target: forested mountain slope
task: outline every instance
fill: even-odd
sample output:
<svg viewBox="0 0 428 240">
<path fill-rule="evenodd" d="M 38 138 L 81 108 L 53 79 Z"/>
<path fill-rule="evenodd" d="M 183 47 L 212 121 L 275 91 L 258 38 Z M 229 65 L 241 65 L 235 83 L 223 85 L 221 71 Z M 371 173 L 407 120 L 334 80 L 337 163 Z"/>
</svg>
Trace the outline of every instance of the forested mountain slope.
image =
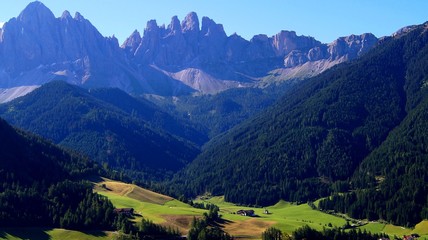
<svg viewBox="0 0 428 240">
<path fill-rule="evenodd" d="M 15 227 L 24 226 L 30 226 L 57 227 L 77 229 L 113 229 L 114 214 L 112 204 L 106 199 L 92 192 L 92 186 L 80 181 L 85 177 L 98 175 L 100 168 L 89 160 L 63 150 L 39 138 L 14 129 L 0 118 L 0 138 L 2 142 L 0 146 L 0 202 L 0 225 L 4 227 L 11 226 Z"/>
<path fill-rule="evenodd" d="M 428 189 L 428 87 L 428 38 L 425 32 L 421 35 L 416 31 L 408 36 L 407 43 L 413 46 L 404 57 L 409 59 L 406 75 L 407 80 L 404 89 L 406 93 L 406 112 L 408 113 L 398 127 L 391 131 L 386 140 L 365 159 L 350 181 L 354 189 L 364 189 L 342 196 L 336 196 L 330 201 L 324 201 L 321 207 L 339 210 L 347 213 L 354 217 L 374 219 L 379 218 L 405 225 L 413 225 L 423 219 L 428 219 L 428 205 L 427 201 Z"/>
<path fill-rule="evenodd" d="M 211 141 L 202 153 L 186 169 L 176 176 L 173 186 L 191 196 L 207 191 L 217 194 L 225 194 L 226 200 L 242 203 L 265 205 L 282 199 L 294 201 L 306 201 L 329 195 L 335 191 L 347 191 L 353 175 L 352 183 L 363 177 L 374 178 L 373 172 L 384 172 L 396 168 L 405 162 L 407 170 L 402 169 L 400 179 L 393 174 L 378 188 L 396 192 L 405 191 L 409 187 L 404 183 L 396 185 L 392 190 L 385 183 L 403 180 L 418 181 L 427 177 L 426 164 L 420 164 L 426 161 L 425 131 L 419 131 L 424 129 L 425 122 L 411 124 L 411 119 L 425 119 L 425 94 L 427 82 L 426 67 L 428 63 L 425 56 L 428 40 L 427 24 L 414 27 L 410 32 L 383 39 L 380 45 L 358 60 L 337 66 L 314 78 L 288 90 L 286 95 L 273 107 L 264 113 L 236 127 L 226 134 Z M 414 141 L 415 148 L 408 144 L 399 151 L 402 161 L 393 161 L 396 151 L 386 151 L 388 145 L 392 144 L 390 138 L 394 137 L 405 142 Z M 427 203 L 426 185 L 422 184 L 419 201 L 426 207 Z M 362 185 L 353 184 L 352 187 L 363 188 L 370 187 L 370 181 L 360 181 Z M 409 199 L 391 200 L 396 203 L 413 205 Z M 411 134 L 402 137 L 403 131 L 418 132 L 414 139 Z M 421 168 L 416 175 L 409 169 Z M 374 163 L 385 163 L 372 170 Z M 407 159 L 410 153 L 414 161 Z M 399 223 L 403 222 L 390 219 Z"/>
<path fill-rule="evenodd" d="M 199 151 L 197 145 L 186 139 L 188 137 L 200 143 L 204 141 L 206 137 L 187 125 L 182 124 L 172 117 L 138 101 L 118 90 L 85 90 L 61 81 L 57 81 L 46 84 L 28 95 L 6 104 L 0 105 L 0 114 L 8 121 L 16 126 L 35 133 L 47 138 L 58 144 L 86 154 L 96 161 L 117 169 L 139 173 L 142 176 L 149 178 L 156 176 L 162 178 L 166 176 L 168 171 L 177 171 L 194 158 Z M 172 134 L 160 129 L 167 124 L 174 133 L 182 135 L 178 138 Z"/>
<path fill-rule="evenodd" d="M 156 103 L 161 108 L 175 116 L 181 116 L 191 122 L 202 131 L 207 133 L 209 137 L 214 137 L 224 132 L 264 110 L 275 103 L 283 94 L 285 90 L 295 83 L 291 81 L 262 88 L 239 88 L 229 89 L 213 95 L 188 96 L 170 97 L 148 97 L 149 100 Z"/>
</svg>

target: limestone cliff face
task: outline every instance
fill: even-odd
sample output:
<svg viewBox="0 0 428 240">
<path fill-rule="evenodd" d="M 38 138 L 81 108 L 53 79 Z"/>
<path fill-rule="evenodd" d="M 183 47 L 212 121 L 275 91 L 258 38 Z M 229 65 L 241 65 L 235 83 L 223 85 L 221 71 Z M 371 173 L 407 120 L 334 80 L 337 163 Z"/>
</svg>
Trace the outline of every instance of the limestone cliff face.
<svg viewBox="0 0 428 240">
<path fill-rule="evenodd" d="M 130 67 L 131 65 L 115 37 L 104 38 L 94 26 L 78 12 L 73 18 L 67 10 L 57 19 L 51 11 L 40 2 L 32 2 L 24 9 L 19 16 L 5 23 L 0 40 L 0 87 L 7 88 L 28 85 L 39 85 L 52 80 L 62 80 L 89 87 L 119 87 L 132 93 L 132 81 L 138 82 L 142 81 L 137 72 Z"/>
<path fill-rule="evenodd" d="M 312 37 L 304 36 L 299 36 L 293 31 L 282 31 L 271 37 L 264 35 L 257 35 L 248 41 L 235 33 L 227 37 L 222 25 L 207 17 L 202 18 L 201 29 L 197 14 L 192 12 L 188 14 L 180 24 L 179 20 L 175 15 L 167 28 L 160 26 L 153 20 L 149 21 L 137 48 L 128 46 L 135 46 L 138 39 L 134 33 L 123 43 L 123 48 L 130 53 L 133 62 L 137 65 L 151 65 L 163 70 L 168 76 L 185 84 L 198 91 L 209 93 L 220 91 L 231 87 L 244 86 L 254 86 L 272 71 L 280 69 L 291 69 L 282 72 L 277 79 L 282 80 L 298 77 L 312 76 L 321 72 L 335 64 L 355 58 L 366 52 L 377 43 L 377 38 L 373 34 L 353 35 L 340 38 L 330 44 L 321 43 Z M 182 74 L 183 72 L 194 73 L 196 68 L 200 74 Z M 151 76 L 142 72 L 146 79 L 151 79 Z M 286 72 L 295 73 L 287 76 Z"/>
<path fill-rule="evenodd" d="M 296 67 L 304 64 L 307 62 L 314 62 L 322 60 L 326 60 L 332 62 L 341 62 L 353 59 L 365 53 L 373 47 L 378 41 L 378 40 L 373 34 L 368 33 L 360 35 L 353 35 L 339 38 L 330 44 L 323 44 L 315 45 L 304 51 L 300 50 L 293 50 L 285 56 L 284 61 L 284 67 Z"/>
<path fill-rule="evenodd" d="M 346 60 L 352 59 L 362 55 L 372 48 L 378 41 L 378 40 L 373 34 L 367 33 L 360 35 L 352 35 L 345 37 L 339 38 L 329 45 L 328 52 L 332 60 L 336 60 L 342 58 L 346 58 Z"/>
<path fill-rule="evenodd" d="M 207 17 L 202 17 L 201 21 L 196 13 L 191 12 L 181 22 L 175 15 L 167 26 L 157 24 L 156 20 L 148 21 L 142 35 L 136 29 L 120 47 L 116 37 L 103 37 L 94 26 L 78 12 L 73 17 L 67 10 L 57 19 L 50 10 L 40 2 L 32 2 L 24 9 L 19 16 L 8 21 L 0 30 L 0 88 L 40 85 L 51 80 L 62 80 L 87 87 L 117 87 L 134 94 L 149 93 L 163 95 L 174 95 L 187 94 L 197 91 L 203 93 L 213 93 L 236 87 L 255 87 L 266 83 L 264 79 L 269 78 L 271 82 L 313 76 L 338 63 L 355 58 L 371 49 L 379 40 L 371 34 L 355 35 L 340 38 L 329 44 L 324 44 L 311 37 L 298 35 L 293 31 L 282 31 L 273 36 L 257 35 L 248 41 L 237 34 L 227 36 L 222 25 Z"/>
</svg>

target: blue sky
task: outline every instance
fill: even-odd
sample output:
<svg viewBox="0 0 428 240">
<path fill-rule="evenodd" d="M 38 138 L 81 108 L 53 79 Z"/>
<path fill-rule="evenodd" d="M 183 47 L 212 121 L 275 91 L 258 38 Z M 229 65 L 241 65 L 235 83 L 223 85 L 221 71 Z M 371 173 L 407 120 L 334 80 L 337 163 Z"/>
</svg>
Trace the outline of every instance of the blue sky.
<svg viewBox="0 0 428 240">
<path fill-rule="evenodd" d="M 255 34 L 266 34 L 271 36 L 282 30 L 293 30 L 299 35 L 313 36 L 322 42 L 328 43 L 341 36 L 371 32 L 379 37 L 391 34 L 400 28 L 409 25 L 422 23 L 428 20 L 428 0 L 272 0 L 262 1 L 258 0 L 41 0 L 58 18 L 65 9 L 70 11 L 73 16 L 77 10 L 87 19 L 92 22 L 105 37 L 115 35 L 121 43 L 136 29 L 143 33 L 147 20 L 156 19 L 159 25 L 163 24 L 168 25 L 172 16 L 177 15 L 181 21 L 186 14 L 192 11 L 196 12 L 200 19 L 204 16 L 208 16 L 216 22 L 223 24 L 225 31 L 229 35 L 235 32 L 248 40 Z M 0 22 L 4 22 L 18 15 L 30 1 L 26 0 L 5 0 L 0 2 Z"/>
</svg>

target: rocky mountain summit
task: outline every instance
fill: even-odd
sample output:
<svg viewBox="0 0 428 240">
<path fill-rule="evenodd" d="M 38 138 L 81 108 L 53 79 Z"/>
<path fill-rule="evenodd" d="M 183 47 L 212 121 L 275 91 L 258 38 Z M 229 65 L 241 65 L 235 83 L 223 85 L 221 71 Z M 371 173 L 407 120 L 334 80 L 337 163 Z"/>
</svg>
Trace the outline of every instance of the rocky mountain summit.
<svg viewBox="0 0 428 240">
<path fill-rule="evenodd" d="M 235 33 L 227 37 L 222 25 L 216 23 L 208 17 L 203 17 L 200 29 L 198 15 L 193 12 L 188 14 L 181 23 L 175 15 L 168 26 L 158 26 L 155 20 L 148 21 L 142 38 L 137 30 L 126 40 L 122 46 L 133 61 L 139 65 L 150 66 L 160 70 L 165 74 L 190 86 L 198 91 L 211 93 L 232 87 L 253 86 L 258 85 L 267 76 L 272 75 L 271 71 L 282 72 L 274 80 L 285 80 L 293 78 L 302 78 L 315 75 L 338 63 L 355 58 L 363 54 L 376 44 L 378 40 L 373 34 L 353 35 L 340 38 L 330 44 L 323 44 L 312 37 L 304 36 L 299 36 L 293 31 L 282 31 L 274 36 L 256 35 L 249 42 Z"/>
<path fill-rule="evenodd" d="M 11 18 L 0 30 L 0 88 L 5 89 L 17 87 L 39 85 L 54 80 L 62 80 L 89 88 L 96 87 L 116 87 L 134 94 L 182 95 L 196 92 L 205 93 L 216 93 L 230 88 L 243 87 L 255 87 L 277 81 L 313 76 L 338 63 L 355 58 L 366 52 L 377 43 L 378 39 L 373 34 L 354 35 L 340 38 L 329 44 L 324 44 L 311 37 L 298 35 L 292 31 L 282 31 L 274 36 L 256 35 L 249 41 L 236 34 L 227 36 L 222 25 L 207 17 L 203 17 L 200 23 L 197 13 L 191 12 L 181 22 L 175 15 L 168 26 L 159 26 L 155 20 L 149 21 L 142 35 L 136 29 L 120 47 L 116 37 L 103 37 L 94 26 L 78 12 L 73 17 L 67 10 L 57 19 L 50 10 L 40 2 L 32 2 L 15 18 Z"/>
</svg>

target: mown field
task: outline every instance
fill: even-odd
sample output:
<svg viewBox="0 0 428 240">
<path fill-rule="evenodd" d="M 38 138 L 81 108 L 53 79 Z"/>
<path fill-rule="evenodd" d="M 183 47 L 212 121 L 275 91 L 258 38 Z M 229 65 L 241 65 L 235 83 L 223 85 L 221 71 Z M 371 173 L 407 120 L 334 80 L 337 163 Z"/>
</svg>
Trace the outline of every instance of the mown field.
<svg viewBox="0 0 428 240">
<path fill-rule="evenodd" d="M 272 206 L 261 208 L 239 206 L 224 201 L 224 197 L 210 197 L 195 200 L 195 202 L 211 203 L 220 207 L 220 213 L 224 221 L 220 223 L 224 230 L 235 237 L 241 239 L 260 239 L 263 231 L 272 226 L 277 228 L 284 232 L 289 234 L 299 227 L 306 225 L 319 230 L 330 227 L 341 227 L 347 222 L 344 218 L 324 213 L 313 209 L 307 204 L 297 205 L 282 201 Z M 178 229 L 183 235 L 187 234 L 191 222 L 194 217 L 201 217 L 206 210 L 194 208 L 173 198 L 147 190 L 131 184 L 103 179 L 105 180 L 94 184 L 94 191 L 109 198 L 116 208 L 134 208 L 136 215 L 133 221 L 138 222 L 143 217 L 151 220 L 155 223 Z M 100 231 L 96 232 L 79 232 L 60 229 L 42 229 L 38 228 L 16 229 L 0 229 L 0 239 L 7 239 L 11 240 L 20 239 L 49 240 L 70 239 L 95 240 L 114 239 L 117 233 Z M 418 233 L 422 239 L 428 239 L 428 221 L 423 221 L 412 229 L 376 222 L 370 222 L 359 228 L 373 232 L 384 232 L 392 236 L 401 236 L 413 233 Z M 247 210 L 251 209 L 255 211 L 256 217 L 248 217 L 235 214 L 240 209 Z M 269 211 L 267 215 L 264 210 Z"/>
<path fill-rule="evenodd" d="M 105 181 L 97 183 L 94 188 L 94 191 L 109 198 L 115 207 L 120 208 L 134 208 L 134 212 L 136 213 L 135 222 L 140 221 L 142 217 L 151 220 L 155 223 L 171 227 L 178 230 L 183 234 L 187 234 L 190 224 L 194 217 L 201 217 L 205 210 L 193 208 L 189 205 L 167 196 L 153 192 L 131 184 L 108 180 L 106 179 Z"/>
<path fill-rule="evenodd" d="M 286 233 L 290 234 L 297 228 L 306 225 L 318 230 L 329 227 L 329 223 L 333 227 L 342 227 L 347 222 L 344 218 L 327 214 L 317 210 L 313 210 L 308 204 L 293 205 L 292 203 L 281 201 L 275 205 L 264 208 L 256 208 L 237 206 L 233 204 L 225 202 L 223 197 L 213 197 L 208 199 L 197 201 L 202 202 L 213 203 L 220 207 L 223 218 L 228 219 L 224 225 L 225 230 L 236 237 L 249 238 L 260 238 L 261 234 L 267 227 L 272 226 L 277 228 Z M 428 239 L 428 221 L 423 221 L 412 229 L 376 222 L 367 222 L 366 225 L 359 227 L 363 230 L 380 233 L 386 233 L 392 237 L 395 236 L 401 237 L 413 233 L 418 233 L 422 237 L 419 239 Z M 258 217 L 252 218 L 233 214 L 240 209 L 253 209 Z M 263 213 L 266 208 L 270 214 Z"/>
<path fill-rule="evenodd" d="M 240 239 L 259 239 L 263 231 L 272 226 L 277 228 L 286 233 L 291 233 L 296 229 L 302 226 L 307 225 L 321 231 L 324 227 L 342 227 L 347 222 L 344 218 L 324 213 L 317 210 L 313 210 L 309 205 L 305 204 L 297 205 L 283 201 L 281 201 L 275 205 L 264 208 L 258 208 L 239 206 L 231 203 L 225 202 L 223 197 L 209 197 L 211 198 L 198 199 L 194 202 L 212 203 L 220 207 L 220 213 L 225 221 L 220 224 L 226 232 Z M 196 209 L 175 199 L 143 189 L 138 186 L 107 180 L 96 185 L 95 191 L 108 197 L 116 207 L 131 207 L 135 209 L 137 213 L 156 223 L 177 228 L 185 235 L 189 228 L 191 220 L 195 217 L 201 217 L 205 210 L 200 209 Z M 400 237 L 405 234 L 416 233 L 422 235 L 421 239 L 428 238 L 428 221 L 424 221 L 415 227 L 415 229 L 410 229 L 392 225 L 375 222 L 370 222 L 360 228 L 373 232 L 384 232 L 392 236 L 396 235 Z M 235 214 L 240 209 L 248 210 L 250 209 L 254 210 L 257 217 L 247 217 Z M 263 212 L 268 209 L 269 215 Z M 100 188 L 104 184 L 107 188 Z M 138 216 L 134 221 L 139 221 Z"/>
</svg>

